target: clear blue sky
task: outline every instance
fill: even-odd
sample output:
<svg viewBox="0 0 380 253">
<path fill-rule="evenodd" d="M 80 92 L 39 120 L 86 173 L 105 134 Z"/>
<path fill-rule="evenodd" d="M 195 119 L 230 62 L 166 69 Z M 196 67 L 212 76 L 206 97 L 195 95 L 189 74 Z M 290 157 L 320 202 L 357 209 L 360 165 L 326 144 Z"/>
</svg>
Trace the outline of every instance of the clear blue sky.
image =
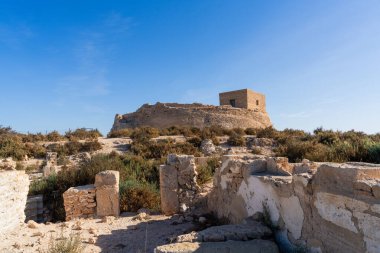
<svg viewBox="0 0 380 253">
<path fill-rule="evenodd" d="M 115 114 L 134 111 L 143 103 L 168 102 L 199 102 L 218 105 L 218 92 L 236 89 L 249 88 L 267 94 L 267 109 L 276 128 L 296 128 L 310 131 L 320 126 L 330 129 L 350 130 L 355 129 L 371 133 L 380 132 L 380 0 L 333 0 L 317 1 L 277 0 L 214 0 L 86 1 L 33 1 L 1 0 L 0 8 L 0 125 L 9 126 L 21 132 L 29 132 L 57 130 L 62 131 L 79 127 L 99 128 L 104 134 L 111 128 Z"/>
</svg>

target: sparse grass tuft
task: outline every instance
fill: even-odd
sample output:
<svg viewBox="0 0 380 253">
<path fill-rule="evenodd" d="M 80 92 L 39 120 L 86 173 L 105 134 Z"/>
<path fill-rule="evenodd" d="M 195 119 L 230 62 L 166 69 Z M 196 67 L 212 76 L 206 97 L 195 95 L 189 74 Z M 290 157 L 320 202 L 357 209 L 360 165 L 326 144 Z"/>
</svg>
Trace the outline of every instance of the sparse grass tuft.
<svg viewBox="0 0 380 253">
<path fill-rule="evenodd" d="M 81 238 L 79 233 L 77 234 L 72 233 L 67 237 L 63 236 L 63 232 L 61 232 L 61 236 L 59 238 L 55 238 L 51 237 L 49 242 L 48 249 L 47 251 L 44 251 L 44 253 L 80 253 L 84 252 L 85 247 L 82 243 Z"/>
</svg>

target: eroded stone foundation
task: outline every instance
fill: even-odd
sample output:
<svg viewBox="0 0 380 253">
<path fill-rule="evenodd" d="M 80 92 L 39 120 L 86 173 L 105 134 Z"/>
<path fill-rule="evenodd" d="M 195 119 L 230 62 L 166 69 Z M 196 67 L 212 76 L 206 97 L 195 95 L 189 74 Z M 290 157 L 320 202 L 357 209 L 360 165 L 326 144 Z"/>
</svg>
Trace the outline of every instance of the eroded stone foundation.
<svg viewBox="0 0 380 253">
<path fill-rule="evenodd" d="M 377 194 L 377 190 L 380 184 L 380 169 L 377 165 L 357 163 L 337 164 L 333 163 L 317 164 L 306 161 L 298 164 L 289 164 L 286 158 L 271 158 L 259 156 L 240 156 L 228 155 L 223 157 L 223 164 L 217 171 L 214 178 L 214 188 L 208 199 L 209 210 L 214 212 L 221 218 L 227 218 L 233 223 L 240 223 L 243 219 L 261 213 L 281 232 L 282 240 L 288 241 L 292 244 L 300 246 L 305 245 L 313 252 L 367 252 L 371 253 L 380 252 L 380 235 L 378 231 L 380 224 L 380 199 Z"/>
</svg>

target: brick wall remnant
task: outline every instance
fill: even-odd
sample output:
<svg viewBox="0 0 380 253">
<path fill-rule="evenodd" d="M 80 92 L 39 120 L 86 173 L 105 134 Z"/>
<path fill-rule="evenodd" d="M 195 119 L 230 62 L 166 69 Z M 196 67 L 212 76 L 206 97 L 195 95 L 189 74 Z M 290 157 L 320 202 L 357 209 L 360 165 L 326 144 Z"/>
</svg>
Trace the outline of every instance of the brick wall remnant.
<svg viewBox="0 0 380 253">
<path fill-rule="evenodd" d="M 96 212 L 96 208 L 95 193 L 96 189 L 95 189 L 94 185 L 83 185 L 85 186 L 70 187 L 67 191 L 63 193 L 64 205 L 65 210 L 66 214 L 66 221 L 68 221 L 77 218 L 86 218 L 94 216 Z"/>
</svg>

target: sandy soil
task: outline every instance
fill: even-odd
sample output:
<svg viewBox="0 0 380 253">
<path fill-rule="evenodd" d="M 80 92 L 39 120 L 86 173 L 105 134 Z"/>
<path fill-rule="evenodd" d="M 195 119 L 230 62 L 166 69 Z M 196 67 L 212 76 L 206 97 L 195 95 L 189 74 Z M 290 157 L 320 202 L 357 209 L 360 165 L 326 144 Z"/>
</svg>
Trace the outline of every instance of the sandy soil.
<svg viewBox="0 0 380 253">
<path fill-rule="evenodd" d="M 170 242 L 170 238 L 174 238 L 178 235 L 190 232 L 194 226 L 191 222 L 187 222 L 175 225 L 177 217 L 169 217 L 161 215 L 153 215 L 150 220 L 145 221 L 135 220 L 135 214 L 127 213 L 123 213 L 120 218 L 107 217 L 107 221 L 100 219 L 86 219 L 45 225 L 39 223 L 37 228 L 29 228 L 25 223 L 21 228 L 9 233 L 5 236 L 0 237 L 0 252 L 8 252 L 12 253 L 27 252 L 43 252 L 47 250 L 50 241 L 59 239 L 63 235 L 68 236 L 72 233 L 79 233 L 84 246 L 84 252 L 110 252 L 115 253 L 119 252 L 136 253 L 151 253 L 156 246 L 163 245 Z"/>
</svg>

